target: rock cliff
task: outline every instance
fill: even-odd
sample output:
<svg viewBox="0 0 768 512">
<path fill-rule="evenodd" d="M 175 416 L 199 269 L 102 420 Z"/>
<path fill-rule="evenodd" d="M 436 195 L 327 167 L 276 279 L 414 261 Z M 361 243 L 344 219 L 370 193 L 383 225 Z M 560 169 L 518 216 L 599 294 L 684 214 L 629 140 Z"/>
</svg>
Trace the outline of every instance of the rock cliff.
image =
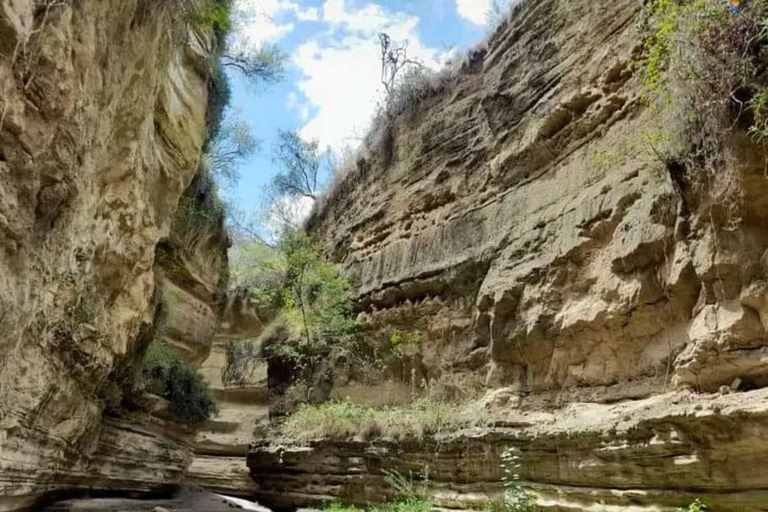
<svg viewBox="0 0 768 512">
<path fill-rule="evenodd" d="M 215 392 L 220 413 L 205 425 L 197 434 L 195 442 L 195 456 L 188 470 L 188 481 L 210 490 L 232 496 L 252 497 L 256 487 L 250 476 L 246 461 L 249 445 L 264 435 L 269 418 L 269 400 L 267 388 L 267 365 L 263 359 L 255 359 L 242 368 L 236 376 L 229 377 L 226 373 L 228 359 L 227 351 L 231 344 L 254 343 L 264 326 L 249 301 L 250 289 L 234 289 L 228 295 L 221 317 L 221 323 L 215 334 L 209 357 L 203 362 L 201 370 Z M 254 345 L 254 351 L 258 351 L 258 347 Z"/>
<path fill-rule="evenodd" d="M 145 410 L 105 414 L 121 370 L 138 348 L 153 339 L 155 309 L 162 287 L 178 298 L 178 318 L 171 318 L 168 337 L 190 347 L 190 360 L 204 360 L 210 347 L 199 341 L 209 339 L 215 320 L 211 312 L 210 289 L 190 287 L 172 277 L 163 280 L 155 270 L 156 244 L 168 238 L 175 209 L 194 176 L 205 139 L 209 63 L 213 39 L 188 30 L 171 3 L 143 1 L 55 1 L 5 0 L 0 3 L 0 444 L 0 511 L 29 507 L 37 498 L 75 489 L 157 490 L 180 481 L 190 458 L 192 433 Z M 198 283 L 217 284 L 222 265 L 208 265 Z"/>
<path fill-rule="evenodd" d="M 555 510 L 672 510 L 700 495 L 717 510 L 768 510 L 765 494 L 768 484 L 758 462 L 765 447 L 767 319 L 768 180 L 764 176 L 765 152 L 737 129 L 725 142 L 732 156 L 727 166 L 738 178 L 741 201 L 729 220 L 708 190 L 694 187 L 677 164 L 659 158 L 652 141 L 661 127 L 644 100 L 642 80 L 635 71 L 641 4 L 633 0 L 606 2 L 544 0 L 523 3 L 480 49 L 470 53 L 462 68 L 413 111 L 400 116 L 372 153 L 363 158 L 310 221 L 310 228 L 360 281 L 359 306 L 369 339 L 384 345 L 393 332 L 418 331 L 421 338 L 417 382 L 427 393 L 469 399 L 501 390 L 515 398 L 493 407 L 505 419 L 498 429 L 467 431 L 425 447 L 357 442 L 321 443 L 295 450 L 255 446 L 248 461 L 263 498 L 285 505 L 338 497 L 364 502 L 381 482 L 380 468 L 433 466 L 439 505 L 466 506 L 499 491 L 498 453 L 505 445 L 518 445 L 523 453 L 523 475 L 540 493 L 540 505 Z M 460 496 L 446 482 L 458 482 L 467 495 Z M 356 386 L 382 388 L 386 383 L 368 382 Z"/>
</svg>

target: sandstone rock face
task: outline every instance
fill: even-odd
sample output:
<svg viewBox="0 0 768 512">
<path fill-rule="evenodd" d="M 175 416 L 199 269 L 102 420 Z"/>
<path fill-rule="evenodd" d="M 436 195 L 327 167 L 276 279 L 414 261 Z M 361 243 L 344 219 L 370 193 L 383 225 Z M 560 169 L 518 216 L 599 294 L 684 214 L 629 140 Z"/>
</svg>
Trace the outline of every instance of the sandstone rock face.
<svg viewBox="0 0 768 512">
<path fill-rule="evenodd" d="M 764 510 L 766 482 L 737 468 L 755 467 L 763 446 L 764 392 L 754 391 L 768 384 L 766 317 L 768 215 L 763 151 L 738 134 L 729 135 L 730 167 L 741 182 L 742 200 L 730 219 L 674 165 L 661 160 L 652 141 L 661 128 L 642 100 L 642 79 L 633 72 L 633 56 L 637 51 L 641 3 L 630 0 L 603 2 L 546 0 L 522 3 L 516 14 L 489 39 L 487 47 L 470 54 L 461 72 L 412 112 L 399 117 L 393 129 L 339 186 L 309 224 L 331 253 L 359 278 L 361 316 L 371 338 L 384 344 L 395 331 L 419 331 L 421 348 L 418 380 L 428 391 L 454 397 L 476 397 L 502 387 L 523 398 L 520 409 L 553 415 L 551 427 L 529 425 L 503 432 L 499 444 L 523 436 L 527 477 L 543 491 L 541 504 L 560 510 L 614 510 L 607 505 L 683 505 L 683 493 L 704 495 L 717 510 Z M 263 449 L 251 453 L 251 468 L 265 495 L 278 480 L 297 483 L 295 497 L 361 496 L 345 487 L 369 478 L 379 479 L 376 463 L 368 463 L 368 446 L 318 447 L 283 454 L 286 470 L 269 464 Z M 469 490 L 498 481 L 497 469 L 468 476 L 474 470 L 440 442 L 435 465 L 453 465 L 454 474 L 440 474 L 438 484 L 466 476 Z M 674 403 L 681 392 L 709 393 L 737 391 L 717 399 L 694 395 L 685 400 L 720 403 L 729 414 L 702 414 Z M 431 461 L 432 452 L 392 446 L 374 459 L 397 465 L 418 458 Z M 484 437 L 481 444 L 464 439 L 481 452 L 501 449 Z M 360 477 L 339 471 L 347 463 Z M 573 411 L 574 423 L 558 420 Z M 486 457 L 459 453 L 473 461 Z M 444 449 L 452 463 L 440 461 Z"/>
<path fill-rule="evenodd" d="M 181 358 L 196 366 L 200 366 L 209 356 L 225 305 L 228 276 L 228 258 L 227 253 L 230 243 L 218 194 L 204 172 L 199 172 L 185 191 L 172 221 L 169 235 L 157 246 L 155 263 L 163 302 L 163 318 L 157 334 L 172 346 Z"/>
<path fill-rule="evenodd" d="M 698 195 L 656 156 L 647 138 L 660 128 L 641 100 L 642 81 L 632 73 L 640 5 L 632 0 L 603 3 L 549 1 L 523 3 L 516 15 L 489 39 L 487 49 L 473 53 L 460 74 L 410 115 L 401 116 L 394 129 L 391 164 L 379 151 L 358 162 L 358 168 L 342 183 L 310 225 L 331 251 L 360 278 L 363 316 L 374 335 L 384 338 L 396 330 L 419 331 L 422 336 L 422 357 L 429 385 L 481 389 L 508 385 L 550 398 L 607 401 L 650 396 L 678 386 L 713 391 L 739 377 L 748 386 L 760 386 L 766 374 L 761 355 L 766 345 L 765 317 L 767 214 L 761 152 L 742 139 L 732 141 L 745 194 L 737 229 L 713 220 L 705 193 Z"/>
<path fill-rule="evenodd" d="M 116 1 L 36 2 L 29 0 L 0 1 L 0 362 L 0 511 L 24 507 L 45 493 L 78 487 L 151 490 L 179 481 L 188 462 L 189 435 L 149 415 L 126 414 L 118 420 L 104 417 L 105 392 L 119 363 L 134 351 L 141 333 L 149 331 L 154 316 L 155 276 L 153 270 L 156 243 L 166 236 L 179 198 L 194 176 L 204 139 L 207 102 L 207 62 L 212 42 L 174 22 L 179 16 L 156 3 L 139 0 Z"/>
<path fill-rule="evenodd" d="M 533 413 L 517 410 L 493 428 L 480 428 L 437 437 L 425 443 L 405 442 L 320 441 L 307 447 L 256 446 L 250 453 L 249 464 L 259 488 L 259 502 L 271 507 L 290 507 L 323 500 L 338 499 L 363 504 L 397 494 L 385 480 L 384 470 L 419 473 L 429 467 L 429 493 L 440 507 L 481 510 L 502 492 L 501 454 L 510 447 L 518 452 L 521 478 L 531 483 L 542 509 L 562 511 L 674 511 L 700 497 L 712 510 L 755 512 L 768 510 L 768 480 L 761 468 L 767 455 L 766 419 L 768 411 L 768 392 L 764 389 L 744 393 L 706 396 L 682 392 L 614 405 L 574 403 L 558 411 Z"/>
<path fill-rule="evenodd" d="M 199 431 L 195 440 L 195 456 L 189 468 L 187 481 L 213 491 L 232 496 L 252 497 L 255 493 L 256 488 L 245 461 L 250 444 L 263 438 L 269 418 L 269 396 L 267 388 L 267 366 L 265 361 L 252 361 L 235 382 L 228 381 L 225 374 L 227 363 L 227 346 L 231 343 L 243 343 L 257 338 L 264 326 L 249 301 L 250 291 L 246 289 L 234 289 L 227 296 L 220 326 L 215 335 L 209 357 L 203 362 L 201 370 L 215 392 L 220 413 Z M 258 346 L 253 349 L 258 353 Z"/>
</svg>

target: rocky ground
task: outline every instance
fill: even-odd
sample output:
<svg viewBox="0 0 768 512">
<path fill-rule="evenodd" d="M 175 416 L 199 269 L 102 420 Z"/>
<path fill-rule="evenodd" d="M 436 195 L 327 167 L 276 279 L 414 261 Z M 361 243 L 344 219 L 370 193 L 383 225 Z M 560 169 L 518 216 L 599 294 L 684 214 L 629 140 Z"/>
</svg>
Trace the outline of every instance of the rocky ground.
<svg viewBox="0 0 768 512">
<path fill-rule="evenodd" d="M 139 499 L 115 498 L 78 499 L 61 502 L 47 508 L 45 512 L 219 512 L 235 510 L 248 510 L 260 512 L 269 512 L 269 510 L 254 503 L 243 500 L 227 497 L 193 488 L 183 488 L 172 497 L 167 499 Z"/>
</svg>

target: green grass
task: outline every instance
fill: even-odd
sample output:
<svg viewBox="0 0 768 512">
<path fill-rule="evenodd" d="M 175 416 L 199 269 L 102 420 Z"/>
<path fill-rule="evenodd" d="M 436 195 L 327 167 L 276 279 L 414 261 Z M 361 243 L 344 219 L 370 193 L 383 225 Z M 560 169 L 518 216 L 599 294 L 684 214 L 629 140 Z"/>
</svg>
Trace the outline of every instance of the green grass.
<svg viewBox="0 0 768 512">
<path fill-rule="evenodd" d="M 411 497 L 401 500 L 395 501 L 363 507 L 336 502 L 325 505 L 322 509 L 326 512 L 430 512 L 433 507 L 432 502 L 424 498 L 416 497 Z"/>
<path fill-rule="evenodd" d="M 333 401 L 318 405 L 304 405 L 297 412 L 290 416 L 280 428 L 280 435 L 286 441 L 299 443 L 323 439 L 344 439 L 361 438 L 367 440 L 384 438 L 395 439 L 412 438 L 418 440 L 422 440 L 429 436 L 446 433 L 479 424 L 481 416 L 458 405 L 445 403 L 427 398 L 422 398 L 406 406 L 394 407 L 376 407 L 360 405 L 347 401 Z"/>
</svg>

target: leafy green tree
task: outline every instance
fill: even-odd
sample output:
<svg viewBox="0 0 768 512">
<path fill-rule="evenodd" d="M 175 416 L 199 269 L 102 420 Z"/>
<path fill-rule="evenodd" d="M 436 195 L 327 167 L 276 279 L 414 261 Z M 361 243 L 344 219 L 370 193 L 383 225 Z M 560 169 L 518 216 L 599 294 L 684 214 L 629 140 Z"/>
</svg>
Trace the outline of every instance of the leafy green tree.
<svg viewBox="0 0 768 512">
<path fill-rule="evenodd" d="M 297 230 L 288 233 L 280 246 L 286 257 L 287 270 L 284 300 L 284 308 L 290 325 L 299 326 L 309 348 L 314 349 L 332 339 L 344 338 L 354 333 L 356 324 L 352 317 L 353 307 L 351 282 L 338 266 L 328 261 L 324 258 L 318 245 L 303 231 Z"/>
<path fill-rule="evenodd" d="M 211 390 L 204 378 L 195 368 L 182 361 L 174 349 L 164 341 L 157 339 L 150 344 L 143 356 L 141 372 L 142 382 L 142 389 L 167 399 L 170 405 L 170 412 L 176 420 L 191 425 L 198 425 L 209 419 L 217 413 L 217 406 Z"/>
</svg>

